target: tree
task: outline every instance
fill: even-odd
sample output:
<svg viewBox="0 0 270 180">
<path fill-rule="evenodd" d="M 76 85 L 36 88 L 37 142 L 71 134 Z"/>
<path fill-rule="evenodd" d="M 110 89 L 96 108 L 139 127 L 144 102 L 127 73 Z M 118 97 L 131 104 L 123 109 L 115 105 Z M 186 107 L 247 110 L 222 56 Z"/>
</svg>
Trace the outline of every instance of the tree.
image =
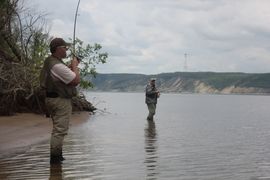
<svg viewBox="0 0 270 180">
<path fill-rule="evenodd" d="M 45 33 L 45 28 L 43 19 L 44 15 L 34 13 L 32 14 L 21 5 L 19 6 L 19 0 L 0 0 L 0 16 L 1 14 L 0 23 L 0 41 L 1 39 L 0 48 L 0 114 L 5 115 L 9 115 L 15 112 L 36 110 L 41 109 L 37 94 L 39 83 L 39 71 L 41 63 L 40 59 L 44 59 L 44 53 L 39 52 L 46 52 L 47 46 L 43 44 L 47 44 L 49 35 Z"/>
<path fill-rule="evenodd" d="M 88 80 L 89 76 L 93 76 L 96 77 L 97 73 L 96 69 L 96 65 L 102 63 L 102 64 L 106 63 L 107 57 L 108 57 L 108 53 L 104 52 L 100 52 L 102 48 L 102 46 L 101 45 L 96 43 L 93 45 L 88 44 L 84 46 L 83 41 L 79 40 L 81 39 L 76 38 L 75 43 L 76 49 L 76 53 L 74 52 L 80 59 L 81 57 L 80 65 L 80 69 L 81 81 L 80 86 L 85 89 L 92 87 L 93 87 L 93 84 Z"/>
<path fill-rule="evenodd" d="M 52 39 L 46 29 L 45 14 L 30 13 L 30 11 L 18 6 L 19 0 L 0 0 L 0 65 L 0 115 L 11 115 L 16 112 L 31 112 L 44 113 L 45 109 L 44 102 L 44 97 L 41 92 L 39 86 L 39 76 L 41 68 L 46 57 L 49 53 L 49 43 Z M 100 53 L 101 45 L 97 44 L 84 46 L 82 40 L 76 39 L 78 54 L 83 57 L 80 67 L 83 79 L 81 82 L 81 88 L 87 88 L 93 86 L 85 77 L 90 74 L 94 76 L 96 75 L 96 70 L 95 65 L 99 63 L 105 63 L 108 56 L 107 53 Z M 80 95 L 73 101 L 78 110 L 87 110 L 96 109 Z"/>
</svg>

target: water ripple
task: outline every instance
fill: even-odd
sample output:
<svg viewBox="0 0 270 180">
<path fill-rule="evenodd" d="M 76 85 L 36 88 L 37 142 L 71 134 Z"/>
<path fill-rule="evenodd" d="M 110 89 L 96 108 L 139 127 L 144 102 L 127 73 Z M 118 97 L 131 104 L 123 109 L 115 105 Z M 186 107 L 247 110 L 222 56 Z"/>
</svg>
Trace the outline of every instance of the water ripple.
<svg viewBox="0 0 270 180">
<path fill-rule="evenodd" d="M 62 165 L 49 165 L 49 141 L 33 146 L 22 153 L 18 153 L 8 157 L 0 158 L 0 179 L 17 180 L 26 179 L 45 180 L 71 180 L 75 179 L 88 180 L 156 180 L 160 179 L 175 180 L 270 180 L 270 145 L 269 141 L 270 133 L 269 111 L 262 111 L 263 107 L 269 107 L 270 99 L 257 97 L 222 96 L 164 95 L 162 101 L 159 105 L 155 122 L 146 121 L 147 109 L 138 100 L 142 94 L 100 94 L 114 105 L 107 108 L 113 113 L 102 115 L 94 116 L 86 123 L 76 128 L 71 128 L 69 134 L 65 139 L 63 152 L 66 159 Z M 128 107 L 126 102 L 132 102 Z M 126 99 L 120 102 L 119 99 Z"/>
</svg>

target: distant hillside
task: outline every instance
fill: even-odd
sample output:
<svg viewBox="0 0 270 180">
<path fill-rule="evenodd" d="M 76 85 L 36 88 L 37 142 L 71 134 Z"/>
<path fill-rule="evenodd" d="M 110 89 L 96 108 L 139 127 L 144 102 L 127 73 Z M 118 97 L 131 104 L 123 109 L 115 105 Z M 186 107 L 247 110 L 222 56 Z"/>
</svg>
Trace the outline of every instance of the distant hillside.
<svg viewBox="0 0 270 180">
<path fill-rule="evenodd" d="M 132 74 L 98 74 L 96 78 L 89 79 L 94 83 L 95 86 L 93 90 L 96 91 L 105 91 L 128 92 L 143 92 L 147 83 L 151 77 L 157 78 L 156 84 L 160 91 L 164 92 L 185 93 L 208 93 L 229 94 L 233 93 L 238 94 L 270 94 L 270 73 L 259 74 L 237 73 L 226 73 L 204 72 L 176 72 L 174 73 L 165 73 L 154 75 Z"/>
</svg>

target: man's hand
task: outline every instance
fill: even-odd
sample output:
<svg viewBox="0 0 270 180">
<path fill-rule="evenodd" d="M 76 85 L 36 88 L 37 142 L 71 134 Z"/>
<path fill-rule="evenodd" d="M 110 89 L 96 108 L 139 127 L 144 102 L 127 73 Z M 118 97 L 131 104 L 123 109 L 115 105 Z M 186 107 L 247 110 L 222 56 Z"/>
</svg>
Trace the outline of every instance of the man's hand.
<svg viewBox="0 0 270 180">
<path fill-rule="evenodd" d="M 69 66 L 72 72 L 73 71 L 76 75 L 75 77 L 70 84 L 71 85 L 75 85 L 75 86 L 79 84 L 80 82 L 80 77 L 79 70 L 78 66 L 79 62 L 76 57 L 73 57 L 72 61 L 71 59 L 71 64 Z"/>
<path fill-rule="evenodd" d="M 160 92 L 159 91 L 156 92 L 157 94 L 158 99 L 160 96 Z"/>
<path fill-rule="evenodd" d="M 74 56 L 72 60 L 71 61 L 71 65 L 72 67 L 77 66 L 78 66 L 79 62 L 77 58 L 77 57 Z"/>
<path fill-rule="evenodd" d="M 71 64 L 68 65 L 69 68 L 72 69 L 72 67 L 77 67 L 79 63 L 78 59 L 74 56 L 75 57 L 71 60 Z"/>
</svg>

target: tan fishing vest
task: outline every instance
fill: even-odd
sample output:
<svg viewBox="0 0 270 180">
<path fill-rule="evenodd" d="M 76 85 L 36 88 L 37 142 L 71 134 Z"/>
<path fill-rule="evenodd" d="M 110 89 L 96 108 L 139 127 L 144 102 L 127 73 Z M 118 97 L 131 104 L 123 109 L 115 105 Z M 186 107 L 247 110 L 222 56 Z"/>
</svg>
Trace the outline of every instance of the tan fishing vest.
<svg viewBox="0 0 270 180">
<path fill-rule="evenodd" d="M 51 73 L 50 71 L 53 66 L 60 63 L 64 64 L 62 60 L 55 58 L 57 57 L 50 56 L 49 57 L 45 59 L 43 68 L 42 68 L 40 76 L 40 85 L 42 89 L 49 93 L 56 93 L 60 96 L 58 97 L 67 98 L 71 98 L 77 94 L 77 91 L 75 86 L 72 86 L 68 85 L 61 81 L 54 81 L 51 75 Z"/>
</svg>

